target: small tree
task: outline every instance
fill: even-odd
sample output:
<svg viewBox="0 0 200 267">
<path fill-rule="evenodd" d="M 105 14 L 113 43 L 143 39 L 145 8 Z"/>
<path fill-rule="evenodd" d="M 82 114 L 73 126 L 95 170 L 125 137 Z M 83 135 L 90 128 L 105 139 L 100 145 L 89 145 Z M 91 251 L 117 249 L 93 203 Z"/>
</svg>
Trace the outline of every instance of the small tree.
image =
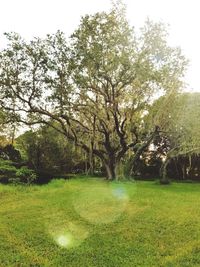
<svg viewBox="0 0 200 267">
<path fill-rule="evenodd" d="M 50 176 L 55 175 L 62 175 L 67 173 L 71 173 L 74 169 L 77 163 L 84 159 L 81 155 L 81 151 L 75 148 L 73 143 L 69 141 L 61 134 L 55 130 L 51 127 L 44 125 L 38 129 L 34 131 L 27 131 L 16 139 L 16 145 L 19 150 L 23 156 L 29 167 L 34 169 L 43 179 L 45 174 Z"/>
</svg>

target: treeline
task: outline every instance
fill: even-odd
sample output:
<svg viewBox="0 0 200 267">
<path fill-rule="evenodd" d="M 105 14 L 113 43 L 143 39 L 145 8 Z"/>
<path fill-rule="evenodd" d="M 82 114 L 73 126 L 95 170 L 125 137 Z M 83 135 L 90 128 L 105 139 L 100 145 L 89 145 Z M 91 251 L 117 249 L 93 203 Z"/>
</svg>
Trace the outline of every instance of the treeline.
<svg viewBox="0 0 200 267">
<path fill-rule="evenodd" d="M 49 182 L 52 178 L 63 178 L 68 179 L 77 174 L 86 175 L 93 175 L 101 177 L 106 177 L 106 171 L 100 160 L 94 159 L 93 168 L 91 170 L 90 161 L 87 153 L 83 150 L 76 147 L 73 143 L 69 141 L 61 134 L 51 127 L 47 126 L 43 126 L 36 130 L 29 130 L 24 133 L 15 139 L 14 144 L 10 144 L 8 140 L 1 143 L 0 150 L 0 182 L 5 183 L 26 184 L 37 183 L 41 184 Z M 170 140 L 166 136 L 162 137 L 158 136 L 144 151 L 138 160 L 134 168 L 134 179 L 143 180 L 153 180 L 161 178 L 162 174 L 162 169 L 167 156 L 171 148 Z M 196 154 L 175 155 L 167 165 L 167 175 L 171 180 L 184 181 L 200 181 L 200 156 Z M 124 160 L 124 169 L 125 175 L 124 179 L 130 179 L 128 170 L 131 168 L 131 157 Z"/>
</svg>

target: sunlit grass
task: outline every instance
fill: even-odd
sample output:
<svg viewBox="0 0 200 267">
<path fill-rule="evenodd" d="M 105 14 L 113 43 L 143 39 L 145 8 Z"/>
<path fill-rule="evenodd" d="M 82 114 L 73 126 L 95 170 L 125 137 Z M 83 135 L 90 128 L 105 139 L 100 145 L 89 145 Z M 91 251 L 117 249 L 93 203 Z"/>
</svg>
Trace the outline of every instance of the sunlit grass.
<svg viewBox="0 0 200 267">
<path fill-rule="evenodd" d="M 118 182 L 108 183 L 102 180 L 94 179 L 74 179 L 69 181 L 56 180 L 47 185 L 41 186 L 22 187 L 6 186 L 0 185 L 0 266 L 65 266 L 90 267 L 147 266 L 200 266 L 200 184 L 173 184 L 169 186 L 161 186 L 153 182 L 139 182 L 135 183 L 129 182 L 122 183 Z"/>
</svg>

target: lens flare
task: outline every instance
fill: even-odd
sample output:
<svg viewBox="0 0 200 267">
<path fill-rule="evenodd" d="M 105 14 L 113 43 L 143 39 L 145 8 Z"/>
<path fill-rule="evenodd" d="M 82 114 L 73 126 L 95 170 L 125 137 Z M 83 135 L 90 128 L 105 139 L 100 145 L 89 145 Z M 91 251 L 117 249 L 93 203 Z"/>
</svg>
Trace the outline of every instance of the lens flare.
<svg viewBox="0 0 200 267">
<path fill-rule="evenodd" d="M 121 187 L 115 187 L 117 188 L 113 188 L 112 192 L 113 196 L 120 200 L 128 200 L 128 196 L 126 191 L 125 188 Z"/>
<path fill-rule="evenodd" d="M 73 204 L 74 204 L 74 208 L 79 215 L 86 220 L 91 223 L 96 224 L 105 224 L 114 222 L 124 211 L 127 205 L 128 201 L 128 195 L 125 188 L 120 185 L 116 185 L 103 183 L 99 182 L 97 186 L 93 187 L 84 188 L 78 192 Z"/>
<path fill-rule="evenodd" d="M 82 225 L 70 222 L 63 222 L 62 220 L 62 223 L 60 223 L 49 226 L 49 232 L 52 236 L 54 240 L 60 247 L 67 248 L 73 248 L 78 246 L 87 238 L 89 233 L 87 229 L 83 226 Z"/>
<path fill-rule="evenodd" d="M 65 248 L 69 246 L 72 240 L 71 236 L 67 235 L 62 235 L 58 236 L 58 237 L 56 241 L 58 244 L 59 245 L 62 247 L 66 247 Z"/>
</svg>

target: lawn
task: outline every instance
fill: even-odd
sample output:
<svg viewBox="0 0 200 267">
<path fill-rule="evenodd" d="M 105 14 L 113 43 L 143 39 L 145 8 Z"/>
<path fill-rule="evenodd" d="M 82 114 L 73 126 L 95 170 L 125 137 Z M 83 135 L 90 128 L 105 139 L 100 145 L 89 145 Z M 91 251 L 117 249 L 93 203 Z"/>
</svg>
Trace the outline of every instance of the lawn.
<svg viewBox="0 0 200 267">
<path fill-rule="evenodd" d="M 0 266 L 37 266 L 92 267 L 161 266 L 200 266 L 200 184 L 182 184 L 174 183 L 168 186 L 161 186 L 153 182 L 115 182 L 111 183 L 93 178 L 87 179 L 80 178 L 69 180 L 55 180 L 47 185 L 26 187 L 0 185 Z"/>
</svg>

